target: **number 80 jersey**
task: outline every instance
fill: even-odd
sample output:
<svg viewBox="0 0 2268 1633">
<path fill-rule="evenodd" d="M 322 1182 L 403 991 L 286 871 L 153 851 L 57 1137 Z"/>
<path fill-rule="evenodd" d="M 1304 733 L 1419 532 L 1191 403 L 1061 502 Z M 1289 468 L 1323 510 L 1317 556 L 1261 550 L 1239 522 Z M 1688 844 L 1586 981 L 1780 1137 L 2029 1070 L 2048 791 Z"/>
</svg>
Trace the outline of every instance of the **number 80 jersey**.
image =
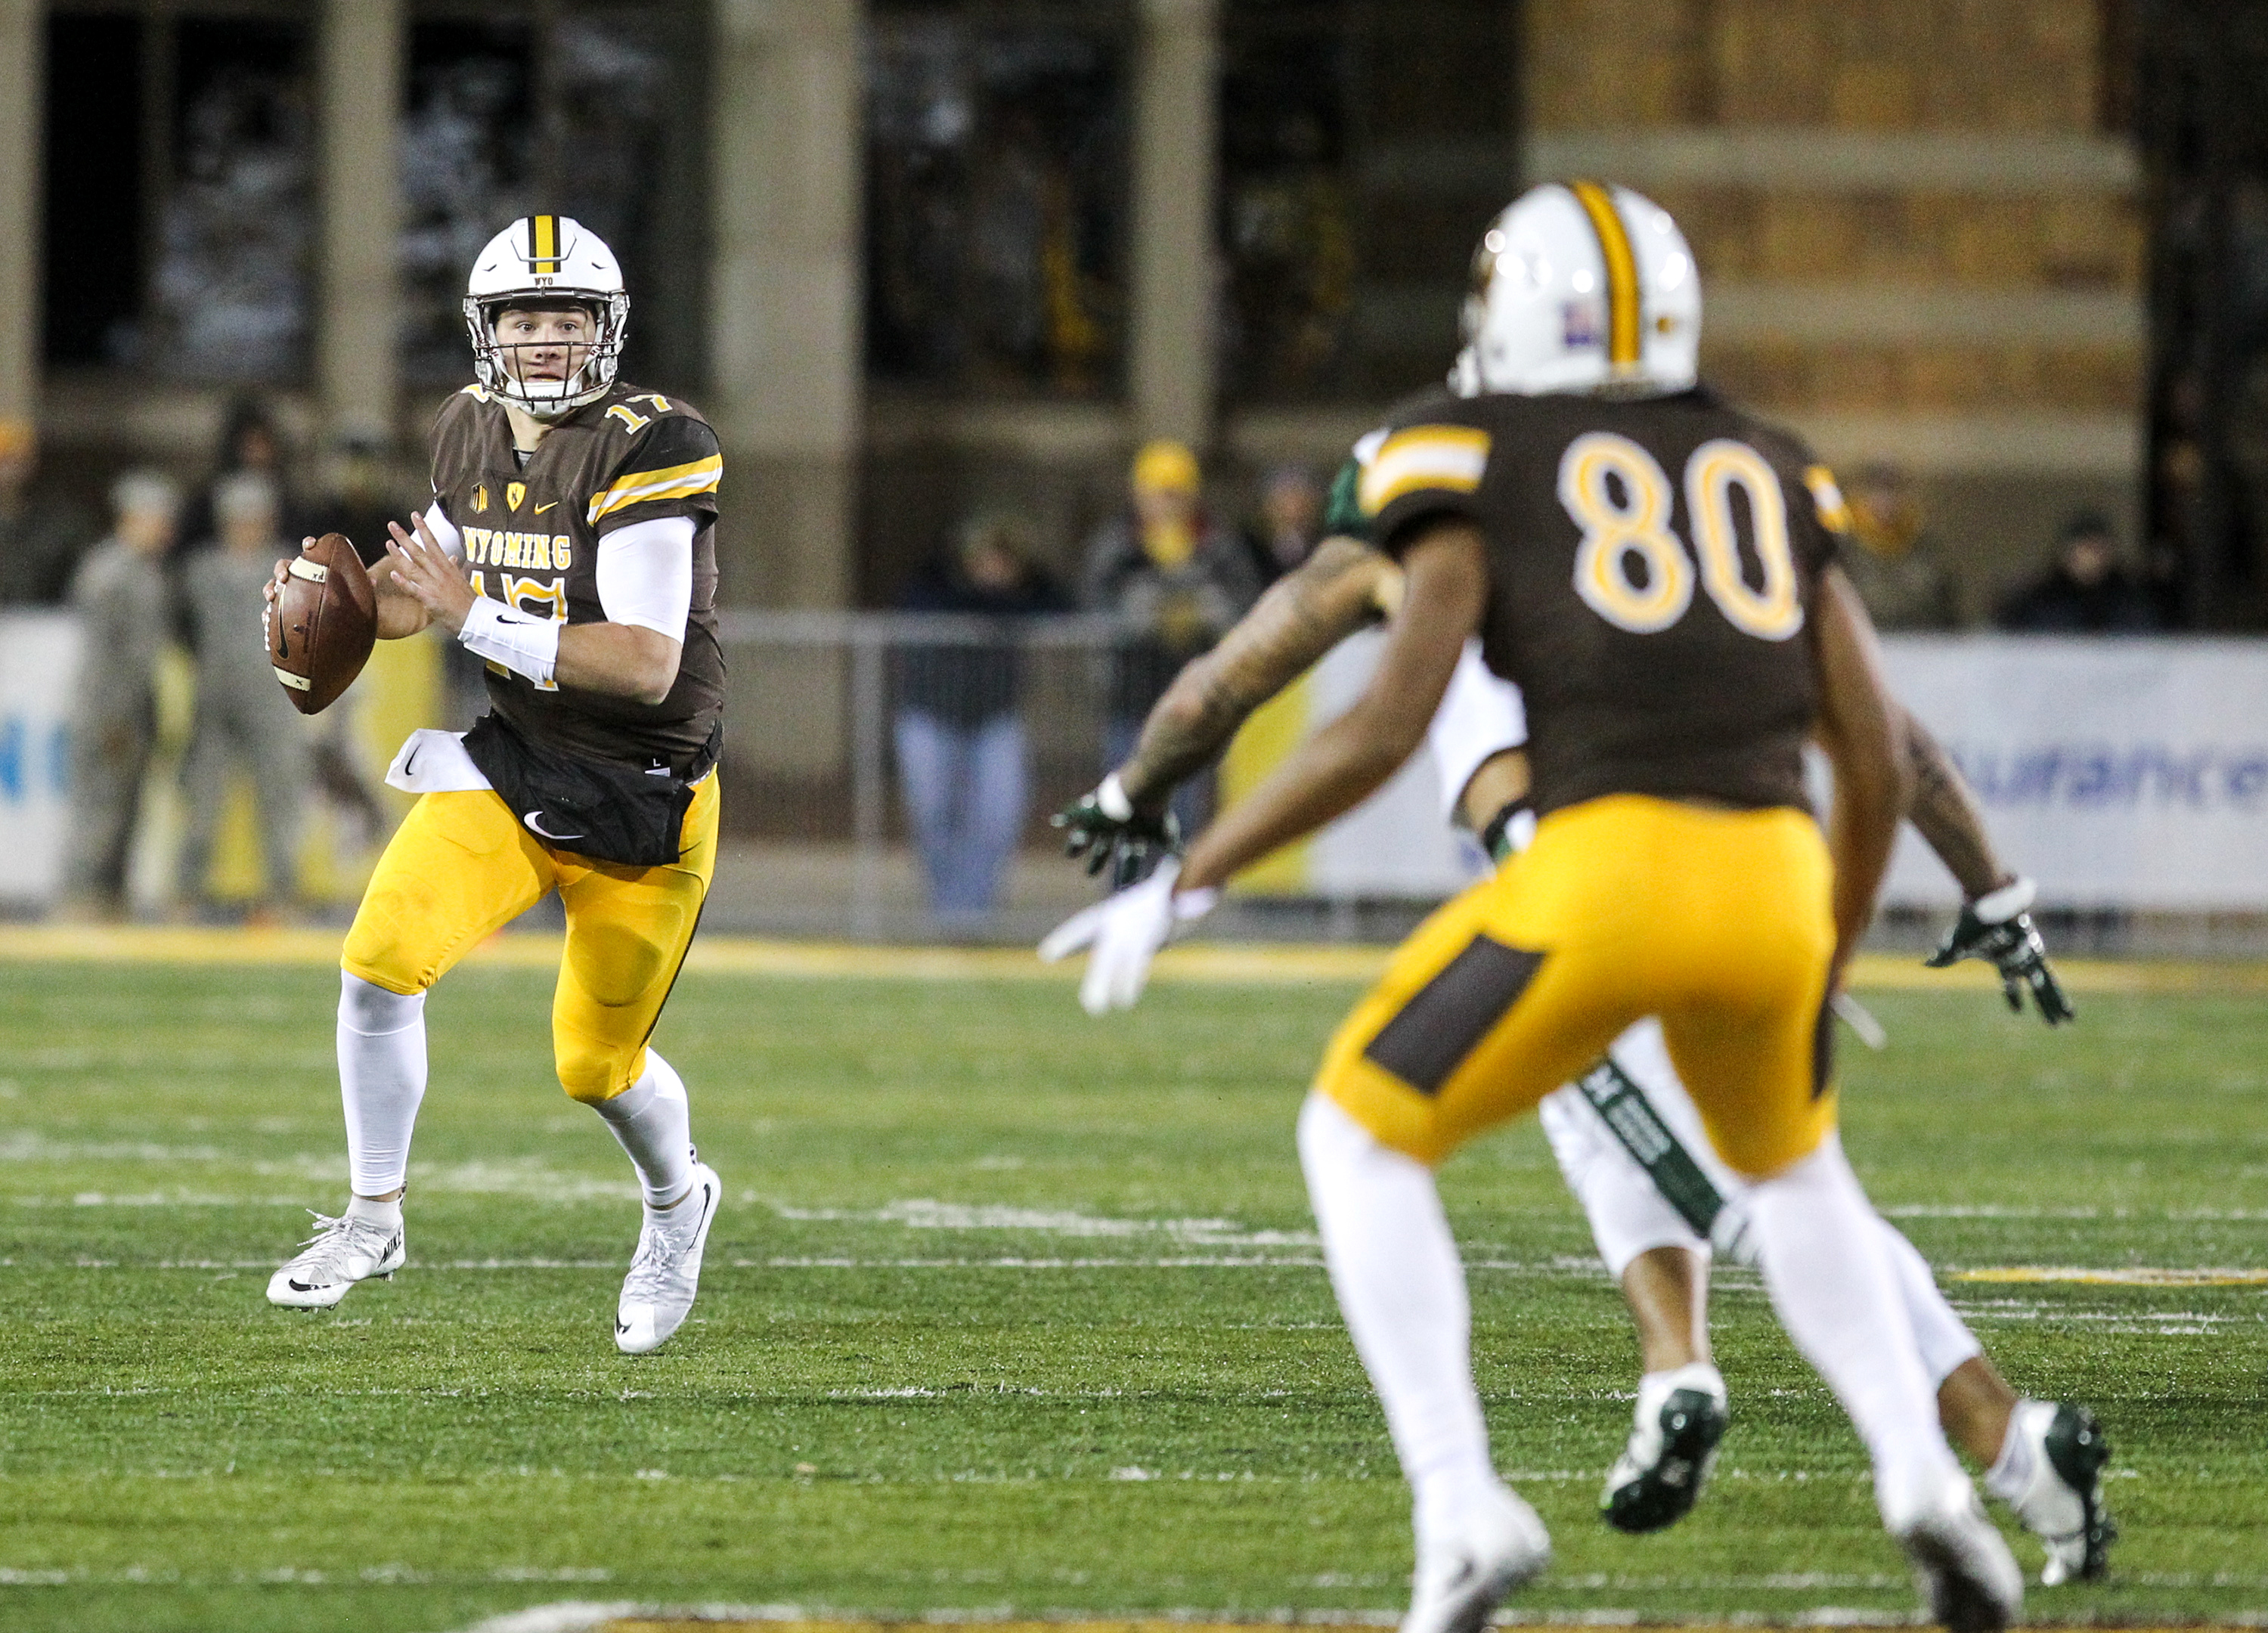
<svg viewBox="0 0 2268 1633">
<path fill-rule="evenodd" d="M 1817 682 L 1803 624 L 1845 521 L 1833 481 L 1794 438 L 1698 390 L 1638 401 L 1572 395 L 1431 395 L 1410 405 L 1358 445 L 1359 504 L 1379 547 L 1396 555 L 1429 517 L 1458 516 L 1479 525 L 1487 541 L 1491 586 L 1481 633 L 1489 666 L 1522 688 L 1538 814 L 1615 792 L 1712 801 L 1740 808 L 1808 807 L 1801 752 L 1815 717 Z"/>
</svg>

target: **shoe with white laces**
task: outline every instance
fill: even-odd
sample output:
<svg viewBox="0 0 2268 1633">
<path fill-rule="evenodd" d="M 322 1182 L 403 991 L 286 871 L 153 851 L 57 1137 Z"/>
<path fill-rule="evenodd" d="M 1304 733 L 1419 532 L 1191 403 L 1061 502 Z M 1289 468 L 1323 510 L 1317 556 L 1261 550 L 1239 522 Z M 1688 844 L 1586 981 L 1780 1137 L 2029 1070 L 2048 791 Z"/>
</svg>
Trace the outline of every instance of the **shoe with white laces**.
<svg viewBox="0 0 2268 1633">
<path fill-rule="evenodd" d="M 615 1325 L 615 1341 L 624 1354 L 645 1354 L 658 1348 L 675 1332 L 690 1311 L 696 1296 L 706 1239 L 721 1195 L 721 1182 L 712 1168 L 696 1160 L 690 1189 L 680 1202 L 666 1210 L 646 1210 L 637 1247 L 622 1290 Z"/>
<path fill-rule="evenodd" d="M 1728 1426 L 1726 1388 L 1717 1369 L 1703 1362 L 1642 1379 L 1630 1439 L 1609 1474 L 1601 1498 L 1602 1518 L 1617 1529 L 1636 1534 L 1665 1528 L 1690 1512 L 1714 1462 L 1718 1445 Z"/>
<path fill-rule="evenodd" d="M 2040 1580 L 2052 1586 L 2074 1578 L 2097 1582 L 2108 1574 L 2108 1548 L 2118 1534 L 2103 1502 L 2101 1475 L 2110 1454 L 2107 1438 L 2093 1415 L 2082 1407 L 2029 1399 L 2020 1401 L 2013 1413 L 2001 1456 L 1986 1477 L 1987 1489 L 2007 1503 L 2022 1524 L 2043 1543 L 2047 1556 Z"/>
<path fill-rule="evenodd" d="M 1421 1543 L 1411 1607 L 1400 1626 L 1400 1633 L 1476 1633 L 1485 1625 L 1492 1610 L 1507 1594 L 1541 1573 L 1550 1562 L 1550 1543 L 1547 1530 L 1530 1504 L 1499 1482 L 1462 1513 L 1449 1534 Z"/>
<path fill-rule="evenodd" d="M 2001 1633 L 2021 1612 L 2024 1577 L 2005 1541 L 1985 1515 L 1967 1476 L 1956 1474 L 1933 1502 L 1891 1528 L 1907 1555 L 1933 1619 L 1953 1633 Z"/>
<path fill-rule="evenodd" d="M 335 1218 L 314 1212 L 315 1230 L 300 1252 L 275 1272 L 267 1288 L 267 1298 L 276 1306 L 298 1308 L 323 1308 L 335 1306 L 355 1283 L 370 1278 L 388 1278 L 405 1261 L 405 1232 L 398 1217 L 389 1224 L 356 1216 L 351 1204 L 347 1214 Z"/>
</svg>

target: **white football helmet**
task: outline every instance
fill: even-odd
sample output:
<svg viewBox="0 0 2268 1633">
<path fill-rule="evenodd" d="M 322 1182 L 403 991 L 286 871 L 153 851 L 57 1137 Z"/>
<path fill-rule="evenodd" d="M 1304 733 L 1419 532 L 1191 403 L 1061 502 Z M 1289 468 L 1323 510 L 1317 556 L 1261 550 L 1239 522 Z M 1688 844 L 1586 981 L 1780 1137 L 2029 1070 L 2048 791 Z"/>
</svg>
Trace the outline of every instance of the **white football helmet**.
<svg viewBox="0 0 2268 1633">
<path fill-rule="evenodd" d="M 601 396 L 614 384 L 627 325 L 629 301 L 618 261 L 603 240 L 570 217 L 539 214 L 517 220 L 490 241 L 478 256 L 462 306 L 481 386 L 542 421 L 556 418 Z M 497 341 L 493 327 L 497 316 L 506 309 L 580 305 L 592 313 L 593 335 L 583 364 L 565 380 L 519 379 L 507 365 L 509 348 Z"/>
<path fill-rule="evenodd" d="M 1461 396 L 1489 392 L 1524 394 L 1589 392 L 1653 396 L 1689 389 L 1697 382 L 1701 300 L 1697 270 L 1685 239 L 1668 213 L 1641 195 L 1623 187 L 1580 180 L 1536 186 L 1514 201 L 1489 227 L 1476 254 L 1462 323 L 1464 345 L 1448 378 Z"/>
</svg>

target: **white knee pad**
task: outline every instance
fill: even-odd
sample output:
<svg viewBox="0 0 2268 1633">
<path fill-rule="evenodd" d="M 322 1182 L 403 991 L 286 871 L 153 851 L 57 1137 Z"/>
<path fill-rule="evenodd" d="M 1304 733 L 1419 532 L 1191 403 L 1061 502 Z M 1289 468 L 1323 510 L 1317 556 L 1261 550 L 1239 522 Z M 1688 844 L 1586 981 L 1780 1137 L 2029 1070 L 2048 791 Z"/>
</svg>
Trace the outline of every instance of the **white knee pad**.
<svg viewBox="0 0 2268 1633">
<path fill-rule="evenodd" d="M 426 998 L 426 993 L 398 994 L 343 970 L 338 1021 L 348 1030 L 364 1036 L 383 1036 L 400 1032 L 418 1024 Z"/>
<path fill-rule="evenodd" d="M 1568 1188 L 1584 1210 L 1601 1257 L 1611 1276 L 1618 1281 L 1638 1255 L 1660 1247 L 1683 1247 L 1706 1258 L 1712 1248 L 1663 1196 L 1645 1171 L 1618 1143 L 1577 1088 L 1558 1089 L 1540 1104 L 1539 1117 Z"/>
</svg>

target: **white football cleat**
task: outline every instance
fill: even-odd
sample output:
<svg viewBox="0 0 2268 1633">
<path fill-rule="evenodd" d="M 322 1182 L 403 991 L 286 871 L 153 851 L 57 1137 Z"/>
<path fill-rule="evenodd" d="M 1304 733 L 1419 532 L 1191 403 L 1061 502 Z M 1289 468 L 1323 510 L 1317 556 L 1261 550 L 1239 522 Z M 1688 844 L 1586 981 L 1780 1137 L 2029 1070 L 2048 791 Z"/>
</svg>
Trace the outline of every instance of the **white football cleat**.
<svg viewBox="0 0 2268 1633">
<path fill-rule="evenodd" d="M 2000 1633 L 2021 1614 L 2024 1578 L 2005 1541 L 1985 1515 L 1967 1475 L 1955 1475 L 1932 1504 L 1892 1529 L 1907 1555 L 1933 1619 L 1953 1633 Z"/>
<path fill-rule="evenodd" d="M 2007 1445 L 1987 1483 L 2005 1499 L 2024 1526 L 2043 1541 L 2047 1556 L 2040 1580 L 2053 1586 L 2074 1578 L 2095 1582 L 2108 1574 L 2108 1548 L 2118 1534 L 2103 1502 L 2101 1474 L 2110 1455 L 2107 1439 L 2093 1415 L 2082 1407 L 2028 1399 L 2019 1402 L 2011 1418 Z"/>
<path fill-rule="evenodd" d="M 1421 1543 L 1411 1605 L 1400 1627 L 1400 1633 L 1478 1633 L 1498 1602 L 1513 1591 L 1539 1575 L 1550 1562 L 1550 1543 L 1547 1530 L 1532 1507 L 1508 1488 L 1498 1482 L 1483 1501 L 1466 1510 L 1450 1534 Z"/>
<path fill-rule="evenodd" d="M 405 1232 L 398 1221 L 390 1227 L 350 1215 L 334 1218 L 314 1212 L 315 1232 L 302 1247 L 302 1251 L 275 1272 L 266 1290 L 269 1301 L 280 1306 L 319 1309 L 337 1305 L 353 1284 L 370 1277 L 387 1278 L 405 1260 Z"/>
<path fill-rule="evenodd" d="M 621 1293 L 615 1325 L 616 1345 L 625 1354 L 644 1354 L 657 1349 L 676 1331 L 691 1309 L 696 1295 L 707 1237 L 721 1195 L 721 1182 L 712 1168 L 696 1160 L 691 1188 L 684 1198 L 666 1211 L 646 1210 L 637 1247 Z"/>
</svg>

